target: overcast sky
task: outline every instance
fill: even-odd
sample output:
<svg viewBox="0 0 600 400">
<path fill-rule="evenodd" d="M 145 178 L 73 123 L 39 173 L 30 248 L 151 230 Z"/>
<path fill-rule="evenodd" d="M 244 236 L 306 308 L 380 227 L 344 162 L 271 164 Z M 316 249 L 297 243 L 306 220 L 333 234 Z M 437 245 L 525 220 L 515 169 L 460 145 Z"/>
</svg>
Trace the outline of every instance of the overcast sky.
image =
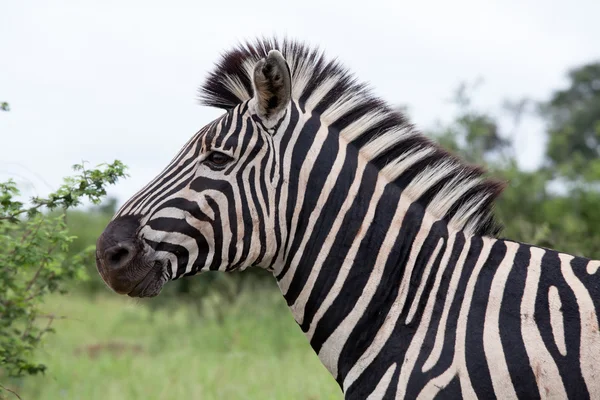
<svg viewBox="0 0 600 400">
<path fill-rule="evenodd" d="M 413 122 L 424 130 L 453 115 L 447 99 L 460 82 L 483 76 L 485 83 L 477 93 L 476 103 L 484 110 L 496 110 L 503 99 L 527 97 L 544 100 L 555 89 L 565 86 L 567 69 L 600 58 L 600 0 L 505 0 L 492 2 L 477 0 L 349 1 L 337 2 L 305 0 L 253 1 L 98 1 L 82 0 L 60 1 L 1 1 L 0 5 L 0 101 L 9 101 L 12 111 L 0 114 L 0 180 L 10 176 L 29 187 L 28 194 L 43 194 L 58 186 L 72 164 L 85 160 L 93 164 L 119 159 L 128 165 L 131 177 L 109 191 L 124 201 L 160 171 L 192 134 L 222 112 L 197 105 L 197 89 L 221 52 L 241 41 L 263 35 L 285 35 L 321 46 L 331 57 L 337 57 L 362 80 L 369 82 L 378 94 L 393 104 L 408 104 Z M 521 129 L 518 141 L 520 162 L 529 169 L 541 160 L 541 126 L 532 122 Z"/>
</svg>

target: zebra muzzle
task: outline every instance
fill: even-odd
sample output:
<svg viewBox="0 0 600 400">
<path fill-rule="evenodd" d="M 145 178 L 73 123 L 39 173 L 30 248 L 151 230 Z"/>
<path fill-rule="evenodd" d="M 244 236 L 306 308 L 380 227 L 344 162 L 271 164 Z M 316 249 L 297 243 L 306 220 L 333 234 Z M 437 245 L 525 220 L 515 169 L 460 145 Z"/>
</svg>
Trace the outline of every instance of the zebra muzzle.
<svg viewBox="0 0 600 400">
<path fill-rule="evenodd" d="M 138 224 L 137 220 L 130 219 L 126 220 L 118 218 L 111 222 L 98 239 L 96 250 L 96 266 L 102 278 L 111 289 L 120 294 L 125 294 L 135 297 L 150 297 L 158 294 L 167 279 L 165 263 L 153 256 L 153 250 L 144 245 L 143 241 L 136 236 Z"/>
</svg>

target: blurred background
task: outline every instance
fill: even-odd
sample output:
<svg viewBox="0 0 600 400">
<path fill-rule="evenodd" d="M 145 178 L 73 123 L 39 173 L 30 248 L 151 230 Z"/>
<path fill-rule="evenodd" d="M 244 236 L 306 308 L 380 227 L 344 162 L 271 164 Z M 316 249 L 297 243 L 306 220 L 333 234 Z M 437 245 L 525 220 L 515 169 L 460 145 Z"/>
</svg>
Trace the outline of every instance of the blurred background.
<svg viewBox="0 0 600 400">
<path fill-rule="evenodd" d="M 71 173 L 71 165 L 85 161 L 93 165 L 118 159 L 128 166 L 128 178 L 111 187 L 102 205 L 86 204 L 68 214 L 67 225 L 75 238 L 69 250 L 73 255 L 92 245 L 118 206 L 162 170 L 191 135 L 222 112 L 197 105 L 197 89 L 223 51 L 240 42 L 262 36 L 288 36 L 323 48 L 330 57 L 336 57 L 391 104 L 405 111 L 420 129 L 472 163 L 486 164 L 491 174 L 509 183 L 496 209 L 505 229 L 502 236 L 593 258 L 600 258 L 600 23 L 600 3 L 595 0 L 552 1 L 534 0 L 475 1 L 293 1 L 209 2 L 175 0 L 169 1 L 61 1 L 0 2 L 0 102 L 4 111 L 0 111 L 0 182 L 13 178 L 24 197 L 48 195 Z M 101 283 L 91 255 L 86 259 L 87 277 L 71 281 L 68 295 L 49 295 L 40 307 L 59 316 L 51 325 L 57 332 L 46 336 L 34 356 L 47 366 L 46 374 L 4 379 L 0 368 L 0 382 L 26 399 L 271 399 L 341 399 L 337 385 L 320 363 L 290 315 L 272 277 L 260 271 L 231 274 L 207 274 L 170 283 L 158 298 L 137 300 L 115 296 Z"/>
</svg>

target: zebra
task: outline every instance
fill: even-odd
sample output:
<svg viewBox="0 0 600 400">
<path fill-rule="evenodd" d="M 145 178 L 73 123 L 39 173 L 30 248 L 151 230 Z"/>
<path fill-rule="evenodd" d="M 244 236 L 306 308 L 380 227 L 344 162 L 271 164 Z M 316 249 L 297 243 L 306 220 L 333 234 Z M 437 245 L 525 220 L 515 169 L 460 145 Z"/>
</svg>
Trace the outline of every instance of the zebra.
<svg viewBox="0 0 600 400">
<path fill-rule="evenodd" d="M 257 266 L 272 272 L 295 319 L 323 364 L 337 381 L 346 399 L 415 398 L 600 398 L 599 262 L 498 237 L 501 227 L 494 216 L 493 205 L 506 183 L 486 177 L 482 167 L 469 165 L 423 135 L 405 116 L 374 94 L 370 86 L 357 80 L 338 60 L 328 58 L 321 49 L 291 39 L 263 38 L 241 43 L 224 54 L 199 90 L 202 104 L 223 109 L 224 114 L 198 131 L 158 176 L 122 205 L 97 241 L 96 262 L 99 273 L 113 291 L 135 297 L 156 296 L 167 281 L 207 271 L 235 271 Z"/>
</svg>

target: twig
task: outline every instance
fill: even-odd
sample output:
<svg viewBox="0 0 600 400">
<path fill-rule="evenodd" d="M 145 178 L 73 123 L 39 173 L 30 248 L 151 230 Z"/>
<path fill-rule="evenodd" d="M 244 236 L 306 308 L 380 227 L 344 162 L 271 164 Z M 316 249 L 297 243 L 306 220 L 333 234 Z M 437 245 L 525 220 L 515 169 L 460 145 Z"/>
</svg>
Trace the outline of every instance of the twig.
<svg viewBox="0 0 600 400">
<path fill-rule="evenodd" d="M 58 316 L 51 314 L 40 314 L 42 315 L 37 315 L 36 318 L 48 319 L 59 320 L 67 320 L 81 322 L 85 322 L 81 319 L 67 316 Z"/>
<path fill-rule="evenodd" d="M 47 264 L 47 260 L 43 260 L 40 264 L 34 275 L 30 281 L 29 281 L 25 290 L 25 292 L 29 292 L 35 282 L 39 276 L 43 268 L 44 269 L 45 268 Z M 56 246 L 52 246 L 48 251 L 48 254 L 50 254 L 54 251 Z M 36 295 L 31 295 L 25 300 L 27 301 L 31 300 Z"/>
<path fill-rule="evenodd" d="M 55 318 L 53 316 L 49 316 L 49 319 L 45 329 L 39 331 L 39 332 L 36 338 L 36 342 L 38 342 L 40 341 L 42 336 L 49 330 L 51 325 Z"/>
<path fill-rule="evenodd" d="M 56 320 L 67 319 L 80 320 L 78 319 L 74 319 L 67 316 L 58 316 L 51 314 L 43 314 L 39 315 L 36 315 L 36 318 L 48 318 Z"/>
<path fill-rule="evenodd" d="M 28 302 L 33 299 L 40 295 L 43 291 L 44 288 L 43 287 L 38 290 L 39 291 L 34 292 L 27 297 L 27 298 L 23 301 Z M 47 279 L 51 279 L 55 277 L 55 276 L 54 272 L 52 272 L 48 275 Z M 28 290 L 31 288 L 29 287 L 27 290 Z"/>
<path fill-rule="evenodd" d="M 22 398 L 14 391 L 8 388 L 7 388 L 0 384 L 0 388 L 7 391 L 11 393 L 15 396 L 20 400 L 22 400 Z"/>
</svg>

